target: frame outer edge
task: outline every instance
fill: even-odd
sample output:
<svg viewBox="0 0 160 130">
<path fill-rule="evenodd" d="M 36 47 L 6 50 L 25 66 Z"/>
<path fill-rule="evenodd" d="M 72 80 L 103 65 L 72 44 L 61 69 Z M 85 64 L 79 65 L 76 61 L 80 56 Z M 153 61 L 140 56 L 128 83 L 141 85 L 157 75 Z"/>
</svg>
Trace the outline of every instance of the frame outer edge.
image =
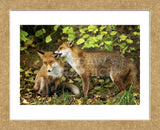
<svg viewBox="0 0 160 130">
<path fill-rule="evenodd" d="M 0 94 L 1 92 L 0 97 L 0 128 L 2 128 L 10 122 L 8 122 L 9 118 L 9 11 L 7 7 L 2 3 L 0 1 Z"/>
<path fill-rule="evenodd" d="M 160 107 L 158 103 L 158 90 L 160 90 L 160 87 L 158 88 L 159 85 L 158 76 L 160 69 L 158 68 L 160 63 L 157 60 L 159 56 L 158 49 L 160 45 L 160 43 L 158 46 L 158 42 L 160 38 L 159 34 L 160 26 L 158 25 L 160 22 L 160 17 L 159 19 L 160 11 L 159 11 L 160 6 L 158 3 L 151 11 L 151 16 L 152 20 L 151 25 L 151 37 L 152 35 L 151 44 L 151 68 L 153 68 L 151 74 L 151 85 L 154 87 L 151 87 L 151 118 L 152 122 L 150 121 L 9 121 L 9 9 L 7 8 L 0 2 L 0 17 L 1 15 L 0 24 L 0 32 L 1 42 L 0 40 L 1 45 L 0 50 L 1 56 L 1 60 L 0 64 L 1 66 L 0 70 L 1 74 L 0 81 L 0 92 L 2 93 L 0 96 L 0 103 L 1 101 L 0 110 L 0 128 L 7 129 L 16 129 L 14 128 L 20 129 L 25 128 L 23 129 L 37 128 L 44 129 L 42 128 L 63 129 L 82 129 L 86 128 L 91 129 L 103 129 L 107 128 L 108 130 L 111 129 L 120 129 L 127 128 L 134 129 L 132 128 L 140 129 L 144 129 L 151 128 L 156 130 L 157 129 L 160 122 L 158 118 L 159 118 L 160 112 Z M 24 6 L 19 7 L 18 5 L 22 5 L 20 4 L 16 4 L 19 3 L 14 0 L 12 1 L 6 1 L 11 3 L 10 5 L 14 2 L 12 9 L 26 9 Z M 122 6 L 115 6 L 116 8 L 115 8 L 113 6 L 109 8 L 111 8 L 116 9 L 130 9 Z M 144 6 L 139 9 L 146 9 L 150 8 L 153 4 L 146 3 L 148 4 L 148 6 Z M 93 8 L 98 9 L 96 4 Z M 29 8 L 28 6 L 27 9 L 34 9 L 33 8 L 33 7 Z M 49 9 L 56 9 L 52 7 L 50 8 L 46 7 Z M 59 8 L 58 6 L 59 9 L 66 9 L 63 7 Z M 36 9 L 38 7 L 36 6 L 35 6 Z M 104 7 L 105 10 L 107 8 L 105 7 Z M 103 9 L 103 7 L 99 8 Z M 83 8 L 82 6 L 81 9 Z"/>
<path fill-rule="evenodd" d="M 159 91 L 160 93 L 160 86 L 159 88 L 160 82 L 159 78 L 160 76 L 160 50 L 159 52 L 160 46 L 160 2 L 156 2 L 152 9 L 151 10 L 151 43 L 150 47 L 151 47 L 150 57 L 151 71 L 150 69 L 151 75 L 151 94 L 151 119 L 153 124 L 155 124 L 160 130 L 160 117 L 159 119 L 160 113 L 160 105 L 159 100 L 160 96 Z"/>
</svg>

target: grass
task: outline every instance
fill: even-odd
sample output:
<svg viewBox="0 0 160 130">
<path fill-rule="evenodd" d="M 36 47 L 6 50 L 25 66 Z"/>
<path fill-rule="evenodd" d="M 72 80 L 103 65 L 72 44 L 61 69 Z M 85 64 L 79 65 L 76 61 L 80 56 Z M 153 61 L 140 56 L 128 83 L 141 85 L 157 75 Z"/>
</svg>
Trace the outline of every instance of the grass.
<svg viewBox="0 0 160 130">
<path fill-rule="evenodd" d="M 139 105 L 140 103 L 140 94 L 136 92 L 133 90 L 133 86 L 130 86 L 130 88 L 127 92 L 127 90 L 124 91 L 124 93 L 120 94 L 115 97 L 114 98 L 114 99 L 110 101 L 111 100 L 107 100 L 106 104 L 109 105 Z"/>
<path fill-rule="evenodd" d="M 46 103 L 49 98 L 38 96 L 37 96 L 34 98 L 25 99 L 21 101 L 21 104 L 26 105 L 139 105 L 140 103 L 140 94 L 134 91 L 132 85 L 129 90 L 125 90 L 122 94 L 118 94 L 113 96 L 107 97 L 109 98 L 103 98 L 102 99 L 101 94 L 97 95 L 95 95 L 91 98 L 92 97 L 88 97 L 88 99 L 85 98 L 81 95 L 83 94 L 77 95 L 72 95 L 72 93 L 68 91 L 64 91 L 64 89 L 62 89 L 62 91 L 59 97 L 58 97 L 54 95 L 51 97 L 51 101 L 48 103 Z"/>
</svg>

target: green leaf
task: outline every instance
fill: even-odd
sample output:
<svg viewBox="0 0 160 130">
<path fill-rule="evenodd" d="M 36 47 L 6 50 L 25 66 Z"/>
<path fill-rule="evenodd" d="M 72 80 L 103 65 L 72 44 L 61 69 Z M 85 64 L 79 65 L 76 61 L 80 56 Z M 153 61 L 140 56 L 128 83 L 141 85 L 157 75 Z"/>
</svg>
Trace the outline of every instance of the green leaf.
<svg viewBox="0 0 160 130">
<path fill-rule="evenodd" d="M 106 43 L 104 44 L 110 45 L 114 42 L 112 41 L 106 41 L 108 40 L 104 41 Z"/>
<path fill-rule="evenodd" d="M 20 30 L 20 40 L 25 42 L 26 41 L 30 39 L 27 38 L 28 34 L 28 33 L 22 30 Z"/>
<path fill-rule="evenodd" d="M 74 69 L 72 68 L 69 70 L 72 72 L 74 72 Z"/>
<path fill-rule="evenodd" d="M 30 53 L 26 50 L 24 50 L 26 54 L 28 54 Z"/>
<path fill-rule="evenodd" d="M 52 41 L 51 35 L 48 35 L 45 40 L 46 43 L 48 43 Z"/>
<path fill-rule="evenodd" d="M 95 37 L 91 37 L 86 40 L 91 44 L 92 44 L 98 41 L 99 40 Z"/>
<path fill-rule="evenodd" d="M 136 50 L 135 47 L 130 47 L 130 50 Z"/>
<path fill-rule="evenodd" d="M 91 37 L 87 39 L 87 42 L 91 44 L 95 43 L 95 39 L 94 41 L 93 37 Z"/>
<path fill-rule="evenodd" d="M 82 33 L 87 33 L 85 31 L 89 29 L 87 28 L 81 28 L 80 31 Z"/>
<path fill-rule="evenodd" d="M 88 38 L 89 36 L 89 34 L 85 34 L 81 37 L 84 38 Z"/>
<path fill-rule="evenodd" d="M 70 78 L 68 82 L 72 84 L 73 83 L 75 82 L 71 79 Z"/>
<path fill-rule="evenodd" d="M 74 38 L 76 38 L 75 33 L 69 33 L 68 36 L 68 41 L 72 41 L 76 39 Z"/>
<path fill-rule="evenodd" d="M 46 33 L 46 31 L 43 27 L 42 29 L 42 32 L 45 33 Z"/>
<path fill-rule="evenodd" d="M 140 44 L 140 41 L 137 41 L 136 44 Z"/>
<path fill-rule="evenodd" d="M 35 47 L 35 45 L 33 44 L 31 44 L 31 47 Z"/>
<path fill-rule="evenodd" d="M 128 42 L 126 43 L 132 44 L 134 42 L 132 41 L 134 40 L 130 39 L 125 40 Z"/>
<path fill-rule="evenodd" d="M 71 27 L 69 28 L 67 33 L 69 34 L 70 33 L 74 33 L 73 27 Z"/>
<path fill-rule="evenodd" d="M 60 25 L 55 25 L 54 28 L 55 31 L 57 31 L 57 30 Z"/>
<path fill-rule="evenodd" d="M 110 79 L 108 77 L 105 81 L 105 83 L 109 83 L 110 81 Z"/>
<path fill-rule="evenodd" d="M 98 28 L 94 25 L 90 25 L 88 26 L 88 30 L 89 32 L 93 31 L 95 34 L 98 30 Z"/>
<path fill-rule="evenodd" d="M 117 34 L 117 31 L 113 31 L 110 33 L 112 36 Z"/>
<path fill-rule="evenodd" d="M 40 71 L 36 70 L 32 73 L 36 74 Z"/>
<path fill-rule="evenodd" d="M 85 42 L 86 41 L 82 38 L 81 38 L 77 41 L 77 45 L 79 45 Z"/>
<path fill-rule="evenodd" d="M 126 43 L 124 42 L 118 45 L 123 49 L 126 45 Z"/>
<path fill-rule="evenodd" d="M 32 44 L 33 43 L 33 39 L 29 40 L 29 38 L 25 43 L 26 46 L 28 46 Z"/>
<path fill-rule="evenodd" d="M 75 78 L 74 81 L 81 82 L 81 78 Z"/>
<path fill-rule="evenodd" d="M 107 31 L 102 31 L 101 34 L 103 35 L 107 34 Z"/>
<path fill-rule="evenodd" d="M 68 33 L 69 27 L 65 27 L 64 29 L 63 27 L 63 33 Z"/>
<path fill-rule="evenodd" d="M 116 25 L 111 25 L 111 29 L 114 30 L 116 30 Z"/>
<path fill-rule="evenodd" d="M 20 40 L 25 42 L 30 39 L 26 38 L 23 34 L 21 37 L 20 35 Z"/>
<path fill-rule="evenodd" d="M 90 25 L 89 24 L 88 29 L 89 32 L 94 30 L 96 27 L 94 25 Z"/>
<path fill-rule="evenodd" d="M 99 45 L 98 44 L 94 44 L 94 47 L 99 47 Z"/>
<path fill-rule="evenodd" d="M 104 82 L 104 79 L 100 79 L 98 80 L 100 83 Z"/>
<path fill-rule="evenodd" d="M 26 50 L 24 48 L 24 47 L 20 47 L 20 51 Z"/>
<path fill-rule="evenodd" d="M 105 43 L 105 48 L 109 51 L 111 52 L 113 50 L 113 46 L 107 45 Z"/>
<path fill-rule="evenodd" d="M 120 37 L 120 41 L 126 40 L 127 36 L 123 34 L 118 37 Z"/>
<path fill-rule="evenodd" d="M 20 72 L 24 72 L 24 69 L 20 68 Z"/>
<path fill-rule="evenodd" d="M 37 32 L 36 30 L 35 36 L 38 37 L 42 35 L 43 33 L 43 31 L 42 30 L 38 30 Z"/>
<path fill-rule="evenodd" d="M 98 35 L 95 37 L 99 40 L 102 40 L 103 36 L 104 35 Z"/>
<path fill-rule="evenodd" d="M 137 32 L 133 32 L 133 35 L 137 35 L 139 33 Z"/>
<path fill-rule="evenodd" d="M 106 25 L 102 25 L 100 28 L 100 31 L 104 30 L 106 27 Z"/>
<path fill-rule="evenodd" d="M 126 54 L 125 53 L 128 47 L 127 45 L 122 51 L 122 54 Z"/>
<path fill-rule="evenodd" d="M 99 47 L 105 44 L 102 42 L 99 44 Z"/>
<path fill-rule="evenodd" d="M 99 46 L 96 42 L 100 41 L 96 38 L 98 37 L 89 37 L 84 44 L 84 47 L 83 45 L 82 49 L 87 48 L 89 48 L 94 47 L 92 48 L 96 47 L 100 47 Z"/>
<path fill-rule="evenodd" d="M 28 34 L 26 31 L 22 30 L 20 30 L 20 35 L 24 35 L 25 37 L 29 35 Z"/>
<path fill-rule="evenodd" d="M 66 79 L 64 76 L 60 79 L 63 81 L 67 80 Z"/>
<path fill-rule="evenodd" d="M 27 77 L 29 77 L 29 74 L 33 74 L 32 73 L 31 69 L 29 69 L 25 71 L 26 78 Z"/>
<path fill-rule="evenodd" d="M 34 65 L 36 65 L 41 61 L 38 60 L 37 59 L 34 63 Z"/>
<path fill-rule="evenodd" d="M 140 25 L 138 25 L 138 29 L 140 30 Z"/>
<path fill-rule="evenodd" d="M 98 28 L 93 31 L 95 34 L 98 30 Z"/>
<path fill-rule="evenodd" d="M 108 25 L 108 28 L 111 30 L 116 30 L 116 25 Z"/>
</svg>

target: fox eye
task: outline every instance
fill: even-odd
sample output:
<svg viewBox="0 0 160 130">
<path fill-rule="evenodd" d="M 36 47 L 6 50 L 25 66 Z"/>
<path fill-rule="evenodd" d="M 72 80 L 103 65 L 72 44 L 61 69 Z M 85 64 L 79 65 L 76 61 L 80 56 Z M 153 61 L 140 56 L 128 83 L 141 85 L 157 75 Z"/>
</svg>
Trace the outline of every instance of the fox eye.
<svg viewBox="0 0 160 130">
<path fill-rule="evenodd" d="M 44 64 L 47 64 L 47 62 L 44 62 Z"/>
<path fill-rule="evenodd" d="M 64 47 L 60 47 L 60 51 L 62 48 Z"/>
<path fill-rule="evenodd" d="M 52 62 L 53 61 L 50 61 L 50 65 Z"/>
</svg>

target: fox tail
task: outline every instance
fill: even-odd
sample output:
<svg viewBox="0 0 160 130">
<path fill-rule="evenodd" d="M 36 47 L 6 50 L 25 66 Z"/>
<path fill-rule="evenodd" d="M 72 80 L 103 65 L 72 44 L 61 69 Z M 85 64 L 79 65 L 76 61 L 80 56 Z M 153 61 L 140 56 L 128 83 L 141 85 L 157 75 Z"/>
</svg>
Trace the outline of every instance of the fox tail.
<svg viewBox="0 0 160 130">
<path fill-rule="evenodd" d="M 61 83 L 61 84 L 64 88 L 68 88 L 72 93 L 76 95 L 79 94 L 80 94 L 80 90 L 79 89 L 76 85 L 68 83 Z"/>
<path fill-rule="evenodd" d="M 138 77 L 138 72 L 137 68 L 135 64 L 131 63 L 130 66 L 130 71 L 129 75 L 131 82 L 131 83 L 133 86 L 135 91 L 140 92 L 140 85 Z"/>
</svg>

